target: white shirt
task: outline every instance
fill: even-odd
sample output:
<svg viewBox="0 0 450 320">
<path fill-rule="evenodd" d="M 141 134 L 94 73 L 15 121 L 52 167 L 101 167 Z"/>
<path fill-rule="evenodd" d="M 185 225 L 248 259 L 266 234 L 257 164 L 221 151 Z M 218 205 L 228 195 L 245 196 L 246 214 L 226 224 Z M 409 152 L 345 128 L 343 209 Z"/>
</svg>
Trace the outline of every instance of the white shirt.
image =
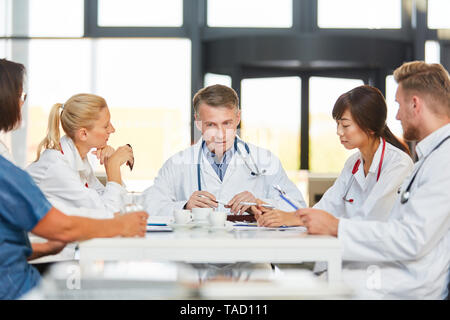
<svg viewBox="0 0 450 320">
<path fill-rule="evenodd" d="M 383 147 L 383 143 L 381 138 L 380 143 L 375 153 L 370 167 L 366 177 L 364 174 L 362 154 L 358 151 L 347 160 L 341 173 L 333 185 L 326 192 L 321 199 L 314 207 L 315 208 L 324 210 L 334 215 L 335 217 L 359 220 L 369 220 L 386 221 L 397 197 L 399 188 L 406 177 L 411 173 L 413 166 L 413 162 L 410 156 L 401 150 L 387 142 L 386 143 L 383 160 L 381 162 Z M 343 269 L 347 268 L 352 269 L 356 268 L 363 269 L 371 265 L 363 262 L 343 261 Z M 314 268 L 315 273 L 326 269 L 326 263 L 318 262 Z M 360 163 L 358 170 L 353 176 L 353 169 L 358 159 Z M 343 197 L 350 185 L 346 198 L 348 200 L 353 199 L 354 202 L 344 201 Z M 380 176 L 377 182 L 378 171 L 381 164 Z"/>
<path fill-rule="evenodd" d="M 46 149 L 41 155 L 40 159 L 29 166 L 27 170 L 49 201 L 57 208 L 64 212 L 64 208 L 82 208 L 91 209 L 89 217 L 94 218 L 112 218 L 114 213 L 120 211 L 126 196 L 126 190 L 120 185 L 114 182 L 107 182 L 106 187 L 97 179 L 87 158 L 81 159 L 78 151 L 72 140 L 69 137 L 65 136 L 60 139 L 62 151 L 51 149 Z"/>
<path fill-rule="evenodd" d="M 210 192 L 219 200 L 229 202 L 235 195 L 244 191 L 249 191 L 255 196 L 283 210 L 294 210 L 281 199 L 278 192 L 272 186 L 278 185 L 293 199 L 297 202 L 300 207 L 305 207 L 306 204 L 301 193 L 292 181 L 287 177 L 278 158 L 268 150 L 260 148 L 248 143 L 250 151 L 260 171 L 266 170 L 263 176 L 252 176 L 238 152 L 234 152 L 222 182 L 206 158 L 203 152 L 199 153 L 203 141 L 201 138 L 196 144 L 176 154 L 167 160 L 159 171 L 153 186 L 144 191 L 140 201 L 150 215 L 172 216 L 174 210 L 183 208 L 193 193 L 198 190 L 198 176 L 197 165 L 200 160 L 202 190 Z M 247 162 L 250 167 L 255 170 L 253 161 L 249 158 Z M 219 211 L 230 211 L 219 204 Z"/>
<path fill-rule="evenodd" d="M 370 167 L 366 177 L 364 174 L 362 154 L 358 151 L 347 160 L 341 173 L 333 185 L 325 193 L 321 199 L 314 207 L 315 208 L 324 210 L 339 218 L 343 218 L 361 220 L 371 220 L 386 221 L 397 197 L 399 188 L 404 180 L 411 172 L 414 164 L 410 156 L 401 150 L 387 142 L 386 143 L 383 161 L 381 162 L 383 143 L 381 138 L 380 143 L 375 153 Z M 358 159 L 361 161 L 357 172 L 353 176 L 352 171 Z M 347 201 L 352 198 L 354 202 L 344 201 L 343 197 L 349 185 L 351 185 L 346 197 Z M 377 177 L 380 164 L 381 164 L 380 176 L 377 182 Z"/>
<path fill-rule="evenodd" d="M 6 159 L 13 163 L 15 163 L 14 162 L 8 148 L 7 148 L 6 144 L 2 143 L 4 142 L 0 140 L 0 155 L 4 157 Z"/>
<path fill-rule="evenodd" d="M 400 299 L 444 299 L 447 294 L 447 285 L 449 281 L 450 251 L 450 208 L 449 204 L 450 194 L 450 138 L 431 154 L 432 149 L 450 134 L 450 123 L 434 132 L 418 143 L 416 150 L 420 160 L 415 164 L 412 174 L 402 183 L 401 192 L 405 190 L 415 172 L 420 168 L 410 190 L 410 197 L 408 202 L 401 204 L 399 196 L 397 199 L 387 221 L 358 221 L 354 219 L 340 218 L 338 235 L 343 247 L 343 259 L 347 261 L 361 261 L 370 263 L 372 267 L 364 269 L 343 269 L 343 278 L 355 288 L 358 296 L 363 298 Z"/>
</svg>

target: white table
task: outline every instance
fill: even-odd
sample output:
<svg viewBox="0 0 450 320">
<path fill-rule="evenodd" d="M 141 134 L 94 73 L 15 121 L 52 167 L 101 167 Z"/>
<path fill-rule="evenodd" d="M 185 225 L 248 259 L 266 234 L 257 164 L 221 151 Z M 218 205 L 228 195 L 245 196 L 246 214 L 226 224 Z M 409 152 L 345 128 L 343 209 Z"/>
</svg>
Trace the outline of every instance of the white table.
<svg viewBox="0 0 450 320">
<path fill-rule="evenodd" d="M 171 232 L 151 232 L 144 238 L 103 238 L 84 241 L 79 244 L 80 256 L 80 263 L 84 263 L 99 260 L 113 261 L 120 260 L 141 260 L 178 261 L 190 263 L 233 263 L 238 262 L 269 263 L 299 263 L 309 261 L 324 261 L 328 263 L 328 282 L 337 282 L 341 280 L 341 247 L 338 238 L 327 236 L 312 236 L 300 231 L 262 230 L 239 230 L 214 232 L 206 228 L 195 228 L 195 229 Z"/>
</svg>

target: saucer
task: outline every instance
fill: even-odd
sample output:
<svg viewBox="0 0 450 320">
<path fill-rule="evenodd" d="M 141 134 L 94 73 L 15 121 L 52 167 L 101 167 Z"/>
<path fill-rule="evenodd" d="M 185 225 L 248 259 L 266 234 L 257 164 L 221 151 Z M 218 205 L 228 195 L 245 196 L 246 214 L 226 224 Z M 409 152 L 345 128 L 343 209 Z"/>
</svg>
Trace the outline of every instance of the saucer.
<svg viewBox="0 0 450 320">
<path fill-rule="evenodd" d="M 174 223 L 170 223 L 167 225 L 175 229 L 189 229 L 195 227 L 195 224 L 194 223 L 180 224 Z"/>
<path fill-rule="evenodd" d="M 223 230 L 229 231 L 233 230 L 233 223 L 231 223 L 228 221 L 226 221 L 224 226 L 209 226 L 209 229 L 212 230 L 218 230 L 216 231 Z"/>
<path fill-rule="evenodd" d="M 231 226 L 209 226 L 209 230 L 214 231 L 229 231 L 233 230 L 233 227 Z"/>
<path fill-rule="evenodd" d="M 195 226 L 203 227 L 204 226 L 209 226 L 209 222 L 207 221 L 194 221 L 190 223 L 193 224 Z"/>
</svg>

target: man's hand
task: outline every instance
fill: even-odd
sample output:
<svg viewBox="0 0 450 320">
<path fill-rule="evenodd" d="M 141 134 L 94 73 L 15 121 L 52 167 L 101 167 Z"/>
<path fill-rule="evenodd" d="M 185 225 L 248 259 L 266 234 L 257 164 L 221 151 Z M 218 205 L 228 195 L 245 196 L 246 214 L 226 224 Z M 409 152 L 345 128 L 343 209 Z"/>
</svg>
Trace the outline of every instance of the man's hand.
<svg viewBox="0 0 450 320">
<path fill-rule="evenodd" d="M 302 222 L 296 214 L 295 212 L 287 212 L 275 209 L 276 210 L 267 210 L 266 208 L 260 207 L 268 211 L 266 211 L 257 218 L 258 226 L 267 227 L 293 226 L 303 226 Z"/>
<path fill-rule="evenodd" d="M 257 200 L 255 196 L 251 193 L 247 191 L 245 191 L 235 195 L 228 203 L 225 207 L 230 209 L 231 213 L 236 214 L 241 214 L 247 211 L 251 206 L 239 204 L 242 202 L 250 202 L 257 203 Z"/>
<path fill-rule="evenodd" d="M 217 205 L 216 199 L 214 195 L 206 191 L 195 191 L 191 196 L 184 208 L 190 210 L 193 208 L 217 208 L 218 204 Z"/>
<path fill-rule="evenodd" d="M 306 208 L 304 209 L 300 209 L 295 212 L 302 221 L 304 226 L 308 229 L 308 233 L 312 234 L 325 235 L 329 235 L 337 237 L 339 220 L 328 212 L 322 210 L 310 208 Z"/>
</svg>

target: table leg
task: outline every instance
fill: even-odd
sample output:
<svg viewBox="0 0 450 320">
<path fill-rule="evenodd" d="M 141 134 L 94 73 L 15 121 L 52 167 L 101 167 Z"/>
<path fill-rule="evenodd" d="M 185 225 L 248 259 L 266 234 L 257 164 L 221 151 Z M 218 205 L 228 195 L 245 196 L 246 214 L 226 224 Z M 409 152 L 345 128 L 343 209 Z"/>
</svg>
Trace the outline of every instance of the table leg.
<svg viewBox="0 0 450 320">
<path fill-rule="evenodd" d="M 328 260 L 328 279 L 329 283 L 341 281 L 342 263 L 341 259 L 337 257 Z"/>
</svg>

